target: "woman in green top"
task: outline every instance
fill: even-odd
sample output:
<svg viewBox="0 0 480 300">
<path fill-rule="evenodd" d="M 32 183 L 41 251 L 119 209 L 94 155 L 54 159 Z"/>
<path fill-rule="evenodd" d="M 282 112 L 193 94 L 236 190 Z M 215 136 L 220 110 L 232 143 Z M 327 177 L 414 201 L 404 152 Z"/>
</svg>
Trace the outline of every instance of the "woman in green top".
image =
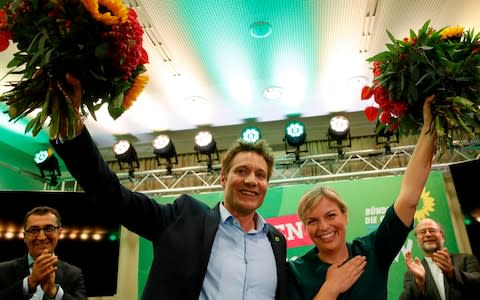
<svg viewBox="0 0 480 300">
<path fill-rule="evenodd" d="M 426 99 L 423 109 L 424 123 L 416 147 L 405 172 L 398 197 L 391 207 L 387 211 L 385 217 L 377 229 L 368 235 L 354 239 L 351 243 L 346 243 L 347 208 L 334 190 L 320 187 L 309 192 L 301 199 L 298 210 L 298 214 L 315 246 L 314 248 L 301 257 L 289 262 L 289 266 L 291 278 L 289 287 L 290 299 L 319 299 L 323 300 L 334 299 L 387 299 L 387 284 L 389 267 L 402 246 L 412 226 L 414 214 L 429 173 L 434 152 L 435 131 L 431 129 L 433 125 L 430 105 L 434 97 L 432 96 Z"/>
</svg>

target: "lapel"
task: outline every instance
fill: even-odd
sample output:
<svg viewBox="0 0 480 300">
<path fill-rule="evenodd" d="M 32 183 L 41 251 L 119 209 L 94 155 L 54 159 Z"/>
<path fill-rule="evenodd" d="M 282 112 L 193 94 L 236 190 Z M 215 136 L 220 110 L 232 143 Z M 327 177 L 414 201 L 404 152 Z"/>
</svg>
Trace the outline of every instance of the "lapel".
<svg viewBox="0 0 480 300">
<path fill-rule="evenodd" d="M 282 258 L 283 246 L 282 248 L 281 237 L 276 233 L 278 232 L 274 232 L 270 226 L 270 224 L 268 224 L 269 228 L 268 233 L 267 235 L 272 247 L 277 265 L 277 271 L 279 267 L 279 263 L 283 261 Z"/>
<path fill-rule="evenodd" d="M 217 205 L 209 211 L 207 213 L 205 217 L 205 223 L 203 227 L 204 229 L 203 235 L 204 237 L 202 246 L 201 251 L 202 249 L 201 257 L 205 257 L 205 260 L 201 262 L 205 263 L 205 270 L 208 263 L 208 258 L 210 257 L 210 253 L 212 248 L 215 236 L 218 228 L 220 217 L 219 206 L 218 202 Z"/>
<path fill-rule="evenodd" d="M 435 295 L 435 299 L 441 299 L 440 296 L 437 286 L 433 278 L 431 271 L 425 258 L 422 261 L 422 263 L 426 271 L 426 276 L 425 280 L 426 288 L 425 292 L 427 292 L 427 289 L 432 293 Z M 446 296 L 447 298 L 448 300 L 448 296 Z"/>
<path fill-rule="evenodd" d="M 444 276 L 444 280 L 445 294 L 446 300 L 450 300 L 450 287 L 449 283 L 447 279 L 447 276 Z M 450 258 L 453 266 L 455 266 L 454 261 L 454 259 L 452 255 L 450 253 Z"/>
<path fill-rule="evenodd" d="M 15 272 L 15 278 L 23 278 L 29 275 L 30 271 L 29 272 L 28 259 L 26 254 L 25 256 L 18 259 L 14 268 Z"/>
<path fill-rule="evenodd" d="M 215 236 L 218 228 L 220 218 L 219 207 L 218 203 L 214 208 L 206 212 L 205 218 L 203 226 L 203 243 L 201 244 L 199 256 L 198 257 L 200 266 L 198 267 L 201 272 L 199 275 L 199 280 L 197 280 L 197 284 L 196 288 L 199 295 L 200 293 L 205 276 L 207 271 L 208 263 L 210 256 Z M 196 228 L 192 228 L 192 231 L 200 233 L 201 231 Z M 201 224 L 195 224 L 202 228 Z"/>
<path fill-rule="evenodd" d="M 63 263 L 62 261 L 58 261 L 57 268 L 55 276 L 55 281 L 56 283 L 63 282 L 64 274 L 65 269 L 64 268 Z"/>
</svg>

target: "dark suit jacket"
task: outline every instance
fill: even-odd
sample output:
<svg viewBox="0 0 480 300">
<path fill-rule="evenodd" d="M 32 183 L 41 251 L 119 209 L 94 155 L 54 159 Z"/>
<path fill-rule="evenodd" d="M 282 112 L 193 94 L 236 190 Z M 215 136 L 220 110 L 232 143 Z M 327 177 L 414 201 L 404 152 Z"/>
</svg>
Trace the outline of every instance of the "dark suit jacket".
<svg viewBox="0 0 480 300">
<path fill-rule="evenodd" d="M 117 221 L 125 227 L 152 242 L 154 257 L 143 293 L 142 299 L 168 299 L 179 300 L 198 299 L 206 272 L 212 246 L 220 220 L 219 205 L 212 209 L 203 203 L 187 195 L 182 195 L 171 204 L 163 205 L 141 193 L 133 192 L 122 186 L 116 176 L 106 165 L 86 129 L 79 136 L 65 143 L 51 142 L 57 153 L 61 156 L 70 172 L 78 181 L 82 187 L 93 199 L 95 204 L 111 216 L 115 216 Z M 277 271 L 277 278 L 276 299 L 286 299 L 286 245 L 285 236 L 270 225 L 268 235 L 276 261 Z"/>
<path fill-rule="evenodd" d="M 18 300 L 29 299 L 29 297 L 23 295 L 23 279 L 29 275 L 29 269 L 27 256 L 19 258 L 0 263 L 0 300 Z M 87 300 L 84 280 L 82 272 L 79 268 L 62 261 L 59 261 L 57 266 L 58 268 L 56 272 L 56 283 L 60 285 L 64 292 L 63 300 Z"/>
<path fill-rule="evenodd" d="M 444 276 L 444 281 L 446 300 L 477 299 L 480 294 L 480 266 L 478 261 L 473 255 L 465 254 L 450 254 L 454 270 L 454 277 L 452 280 Z M 425 288 L 424 294 L 420 293 L 416 285 L 414 276 L 410 272 L 406 271 L 404 278 L 404 290 L 399 299 L 411 300 L 409 299 L 424 299 L 426 300 L 441 299 L 427 262 L 423 258 L 422 263 L 426 269 Z"/>
</svg>

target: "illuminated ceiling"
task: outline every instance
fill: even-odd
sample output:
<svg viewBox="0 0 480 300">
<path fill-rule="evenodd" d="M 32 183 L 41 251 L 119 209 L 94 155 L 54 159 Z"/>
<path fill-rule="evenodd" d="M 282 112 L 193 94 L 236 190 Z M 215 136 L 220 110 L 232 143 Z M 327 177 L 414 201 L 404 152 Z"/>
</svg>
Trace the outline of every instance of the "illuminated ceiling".
<svg viewBox="0 0 480 300">
<path fill-rule="evenodd" d="M 156 133 L 165 131 L 170 133 L 179 153 L 192 152 L 194 131 L 199 128 L 212 128 L 220 149 L 225 149 L 239 136 L 242 125 L 254 123 L 262 130 L 264 138 L 273 144 L 280 144 L 286 118 L 299 118 L 305 121 L 309 140 L 324 139 L 329 116 L 340 111 L 351 117 L 352 135 L 357 136 L 371 134 L 374 128 L 364 120 L 361 110 L 370 103 L 359 101 L 360 88 L 371 81 L 371 71 L 365 59 L 384 49 L 387 41 L 386 28 L 399 38 L 405 36 L 410 28 L 417 29 L 428 19 L 434 28 L 450 25 L 459 25 L 480 30 L 480 1 L 473 0 L 220 0 L 129 0 L 129 4 L 136 8 L 145 29 L 144 43 L 151 61 L 147 66 L 150 82 L 146 89 L 130 110 L 114 122 L 104 110 L 99 114 L 99 121 L 88 120 L 87 125 L 105 157 L 111 159 L 111 145 L 120 137 L 127 137 L 139 150 L 141 156 L 152 156 L 151 143 Z M 2 115 L 0 134 L 0 160 L 23 168 L 23 163 L 4 154 L 10 148 L 17 148 L 26 158 L 49 139 L 45 133 L 34 139 L 15 133 L 23 130 L 24 123 L 13 125 Z M 284 90 L 278 100 L 267 99 L 263 92 L 270 87 L 280 87 Z M 3 68 L 11 56 L 13 49 L 0 54 L 0 64 Z M 251 28 L 256 22 L 260 25 L 252 36 Z M 263 33 L 268 36 L 258 38 L 253 35 Z"/>
</svg>

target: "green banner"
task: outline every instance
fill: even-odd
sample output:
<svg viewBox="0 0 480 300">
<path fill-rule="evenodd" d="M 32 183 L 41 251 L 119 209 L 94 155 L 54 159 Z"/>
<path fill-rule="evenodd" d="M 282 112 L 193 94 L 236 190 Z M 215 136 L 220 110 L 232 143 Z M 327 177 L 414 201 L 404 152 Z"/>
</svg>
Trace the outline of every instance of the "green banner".
<svg viewBox="0 0 480 300">
<path fill-rule="evenodd" d="M 325 182 L 317 184 L 307 184 L 270 187 L 263 205 L 258 211 L 261 215 L 286 235 L 288 248 L 287 254 L 289 258 L 302 255 L 313 246 L 296 215 L 296 211 L 299 200 L 304 193 L 320 184 L 335 189 L 348 206 L 347 240 L 349 241 L 356 237 L 366 235 L 377 227 L 381 221 L 387 208 L 394 202 L 399 192 L 402 176 L 386 176 L 380 177 L 352 180 Z M 441 223 L 444 229 L 446 238 L 445 245 L 452 252 L 458 252 L 458 248 L 454 234 L 447 201 L 442 172 L 431 172 L 416 212 L 416 220 L 429 217 Z M 411 232 L 402 249 L 390 268 L 388 288 L 388 299 L 398 299 L 403 287 L 403 275 L 406 271 L 405 262 L 403 254 L 411 250 L 415 256 L 422 257 L 422 253 L 417 244 L 414 236 Z M 141 238 L 139 256 L 139 295 L 141 295 L 153 257 L 152 243 Z M 223 191 L 196 195 L 196 198 L 212 207 L 218 202 L 223 200 Z M 169 203 L 173 201 L 174 197 L 163 197 L 155 200 L 161 203 Z"/>
</svg>

